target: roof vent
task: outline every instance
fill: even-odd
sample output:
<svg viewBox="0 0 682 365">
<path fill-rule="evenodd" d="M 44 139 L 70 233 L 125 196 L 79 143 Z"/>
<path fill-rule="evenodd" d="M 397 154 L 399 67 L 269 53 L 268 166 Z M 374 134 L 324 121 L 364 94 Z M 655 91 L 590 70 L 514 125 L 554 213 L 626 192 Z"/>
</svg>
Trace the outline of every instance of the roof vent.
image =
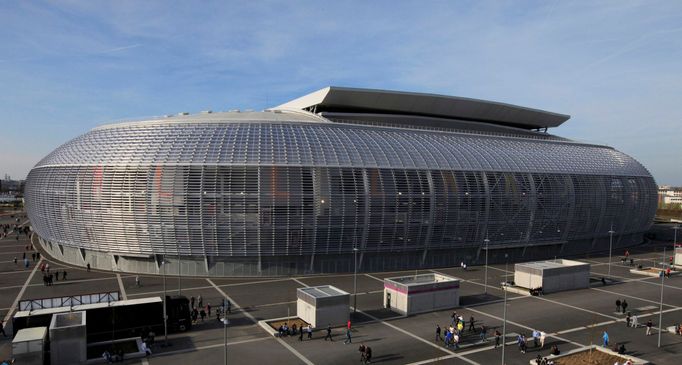
<svg viewBox="0 0 682 365">
<path fill-rule="evenodd" d="M 189 115 L 189 112 L 181 112 L 176 115 L 180 116 L 185 116 Z"/>
<path fill-rule="evenodd" d="M 241 111 L 238 109 L 232 109 L 227 112 L 230 112 L 238 113 Z"/>
<path fill-rule="evenodd" d="M 210 114 L 214 112 L 211 110 L 204 110 L 206 111 L 202 111 L 199 113 L 204 114 Z"/>
</svg>

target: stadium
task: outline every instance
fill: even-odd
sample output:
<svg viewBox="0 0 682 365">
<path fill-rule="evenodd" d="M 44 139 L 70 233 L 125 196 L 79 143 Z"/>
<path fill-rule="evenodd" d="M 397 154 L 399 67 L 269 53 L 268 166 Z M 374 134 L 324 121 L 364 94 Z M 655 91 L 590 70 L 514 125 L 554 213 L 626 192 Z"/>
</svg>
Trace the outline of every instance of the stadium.
<svg viewBox="0 0 682 365">
<path fill-rule="evenodd" d="M 54 259 L 70 264 L 123 272 L 200 276 L 277 276 L 353 272 L 370 272 L 443 267 L 469 263 L 516 261 L 608 251 L 611 242 L 614 250 L 641 243 L 654 218 L 657 202 L 656 186 L 650 172 L 633 158 L 607 146 L 564 139 L 547 131 L 567 121 L 570 116 L 513 105 L 459 97 L 390 91 L 329 87 L 264 111 L 201 112 L 100 126 L 60 146 L 42 160 L 29 172 L 25 192 L 26 209 L 39 242 Z"/>
</svg>

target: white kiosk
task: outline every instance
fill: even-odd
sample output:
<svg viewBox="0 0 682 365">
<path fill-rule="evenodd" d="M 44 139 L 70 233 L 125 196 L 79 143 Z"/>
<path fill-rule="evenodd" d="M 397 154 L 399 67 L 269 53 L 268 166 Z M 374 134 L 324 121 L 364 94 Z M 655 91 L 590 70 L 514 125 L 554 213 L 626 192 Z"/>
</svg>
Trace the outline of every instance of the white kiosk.
<svg viewBox="0 0 682 365">
<path fill-rule="evenodd" d="M 19 330 L 12 341 L 12 354 L 17 364 L 38 365 L 44 365 L 44 348 L 47 337 L 48 330 L 47 327 L 34 327 Z"/>
<path fill-rule="evenodd" d="M 87 347 L 86 314 L 85 310 L 77 312 L 57 313 L 53 315 L 49 329 L 51 361 L 52 364 L 84 364 L 87 360 Z"/>
<path fill-rule="evenodd" d="M 388 278 L 384 279 L 384 307 L 405 315 L 455 308 L 459 306 L 459 294 L 460 280 L 456 278 L 440 274 L 430 273 L 425 274 Z"/>
<path fill-rule="evenodd" d="M 297 289 L 297 316 L 314 327 L 326 327 L 327 325 L 336 326 L 345 325 L 350 318 L 350 294 L 330 285 L 310 287 Z"/>
<path fill-rule="evenodd" d="M 561 291 L 588 288 L 590 279 L 590 264 L 572 260 L 559 259 L 557 260 L 552 260 L 522 263 L 515 264 L 514 282 L 515 286 L 533 290 L 541 288 L 543 293 L 549 293 Z"/>
</svg>

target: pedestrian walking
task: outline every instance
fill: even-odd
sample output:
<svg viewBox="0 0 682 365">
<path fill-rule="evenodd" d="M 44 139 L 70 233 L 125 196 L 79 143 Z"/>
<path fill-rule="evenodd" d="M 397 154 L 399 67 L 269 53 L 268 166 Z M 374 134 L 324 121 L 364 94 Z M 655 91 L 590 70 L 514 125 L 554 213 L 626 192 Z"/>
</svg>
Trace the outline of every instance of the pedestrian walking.
<svg viewBox="0 0 682 365">
<path fill-rule="evenodd" d="M 540 349 L 544 348 L 544 345 L 546 337 L 546 333 L 544 331 L 540 331 Z"/>
<path fill-rule="evenodd" d="M 190 307 L 193 308 L 195 307 L 195 297 L 193 296 L 191 296 L 190 300 L 191 304 Z"/>
<path fill-rule="evenodd" d="M 519 334 L 517 337 L 517 344 L 521 353 L 526 353 L 525 348 L 526 347 L 525 342 L 525 337 L 523 334 Z"/>
<path fill-rule="evenodd" d="M 139 275 L 136 275 L 135 278 L 135 283 L 136 287 L 141 287 L 141 285 Z"/>
<path fill-rule="evenodd" d="M 32 261 L 35 261 L 35 258 L 36 254 L 34 253 L 32 253 Z"/>
<path fill-rule="evenodd" d="M 609 336 L 607 332 L 605 331 L 604 330 L 602 338 L 603 342 L 603 347 L 608 348 L 609 338 Z"/>
<path fill-rule="evenodd" d="M 197 300 L 198 302 L 198 307 L 203 307 L 203 300 L 201 295 L 199 295 Z"/>
<path fill-rule="evenodd" d="M 208 315 L 210 318 L 211 314 L 211 307 L 210 303 L 207 303 L 207 307 L 206 305 Z"/>
<path fill-rule="evenodd" d="M 475 320 L 473 316 L 470 316 L 469 327 L 469 331 L 472 332 L 475 330 L 474 324 L 475 322 Z"/>
<path fill-rule="evenodd" d="M 67 273 L 65 269 L 63 272 L 63 277 L 62 275 L 63 279 L 61 280 L 65 281 L 67 278 Z"/>
<path fill-rule="evenodd" d="M 352 337 L 351 330 L 349 329 L 347 329 L 346 334 L 346 341 L 345 339 L 344 344 L 352 343 Z"/>
<path fill-rule="evenodd" d="M 621 306 L 622 308 L 622 314 L 625 314 L 626 312 L 626 310 L 628 306 L 627 300 L 626 302 L 625 298 L 622 302 Z"/>
<path fill-rule="evenodd" d="M 626 327 L 630 327 L 632 319 L 631 314 L 632 313 L 628 312 L 626 318 Z"/>
<path fill-rule="evenodd" d="M 87 268 L 87 272 L 90 272 L 91 268 L 91 267 L 90 263 L 87 263 L 86 268 Z"/>
<path fill-rule="evenodd" d="M 638 326 L 638 318 L 636 314 L 632 316 L 632 326 L 633 328 L 637 328 Z"/>
<path fill-rule="evenodd" d="M 24 258 L 24 264 L 25 268 L 29 268 L 29 260 L 26 258 Z"/>
<path fill-rule="evenodd" d="M 361 354 L 360 362 L 362 363 L 366 363 L 366 346 L 363 344 L 361 344 L 358 350 Z"/>
<path fill-rule="evenodd" d="M 15 256 L 13 260 L 14 264 L 17 265 L 17 257 Z"/>
<path fill-rule="evenodd" d="M 440 341 L 441 339 L 441 329 L 439 325 L 437 325 L 436 330 L 435 342 L 436 341 Z"/>
<path fill-rule="evenodd" d="M 299 341 L 303 341 L 304 331 L 303 327 L 302 326 L 300 330 Z"/>
<path fill-rule="evenodd" d="M 371 347 L 367 346 L 365 346 L 365 364 L 371 363 L 372 354 L 372 350 Z"/>
<path fill-rule="evenodd" d="M 651 333 L 652 327 L 653 327 L 653 323 L 651 319 L 649 319 L 646 324 L 646 334 L 648 337 Z"/>
<path fill-rule="evenodd" d="M 620 312 L 621 308 L 621 303 L 620 299 L 617 299 L 616 301 L 616 305 L 617 309 L 616 312 Z"/>
<path fill-rule="evenodd" d="M 487 341 L 486 337 L 487 333 L 487 327 L 486 329 L 485 325 L 481 325 L 479 336 L 481 341 L 483 342 Z"/>
<path fill-rule="evenodd" d="M 329 323 L 328 326 L 326 330 L 326 335 L 324 339 L 326 342 L 328 338 L 331 341 L 333 341 L 332 336 L 332 331 L 331 326 Z"/>
<path fill-rule="evenodd" d="M 152 353 L 151 349 L 149 349 L 148 345 L 143 340 L 140 347 L 143 353 L 144 351 L 145 355 L 146 356 L 150 356 Z"/>
<path fill-rule="evenodd" d="M 313 329 L 312 330 L 312 325 L 308 325 L 307 329 L 308 335 L 308 339 L 312 339 Z"/>
<path fill-rule="evenodd" d="M 539 344 L 539 339 L 540 335 L 539 331 L 535 330 L 532 331 L 532 336 L 535 349 L 536 348 L 537 348 Z"/>
<path fill-rule="evenodd" d="M 494 334 L 495 338 L 495 344 L 494 346 L 495 348 L 499 346 L 500 344 L 501 332 L 500 334 L 499 330 L 495 330 Z"/>
</svg>

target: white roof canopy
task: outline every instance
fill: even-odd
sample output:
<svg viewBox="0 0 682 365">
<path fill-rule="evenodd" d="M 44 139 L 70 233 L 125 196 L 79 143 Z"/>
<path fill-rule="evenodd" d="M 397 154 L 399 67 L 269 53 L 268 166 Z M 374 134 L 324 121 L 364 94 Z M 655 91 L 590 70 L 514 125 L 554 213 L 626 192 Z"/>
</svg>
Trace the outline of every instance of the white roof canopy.
<svg viewBox="0 0 682 365">
<path fill-rule="evenodd" d="M 303 109 L 315 112 L 327 111 L 356 113 L 363 112 L 373 112 L 385 114 L 401 114 L 437 117 L 478 121 L 489 123 L 507 125 L 528 129 L 556 127 L 568 120 L 571 116 L 551 112 L 503 103 L 460 97 L 418 93 L 337 87 L 327 87 L 280 105 L 272 109 Z"/>
</svg>

